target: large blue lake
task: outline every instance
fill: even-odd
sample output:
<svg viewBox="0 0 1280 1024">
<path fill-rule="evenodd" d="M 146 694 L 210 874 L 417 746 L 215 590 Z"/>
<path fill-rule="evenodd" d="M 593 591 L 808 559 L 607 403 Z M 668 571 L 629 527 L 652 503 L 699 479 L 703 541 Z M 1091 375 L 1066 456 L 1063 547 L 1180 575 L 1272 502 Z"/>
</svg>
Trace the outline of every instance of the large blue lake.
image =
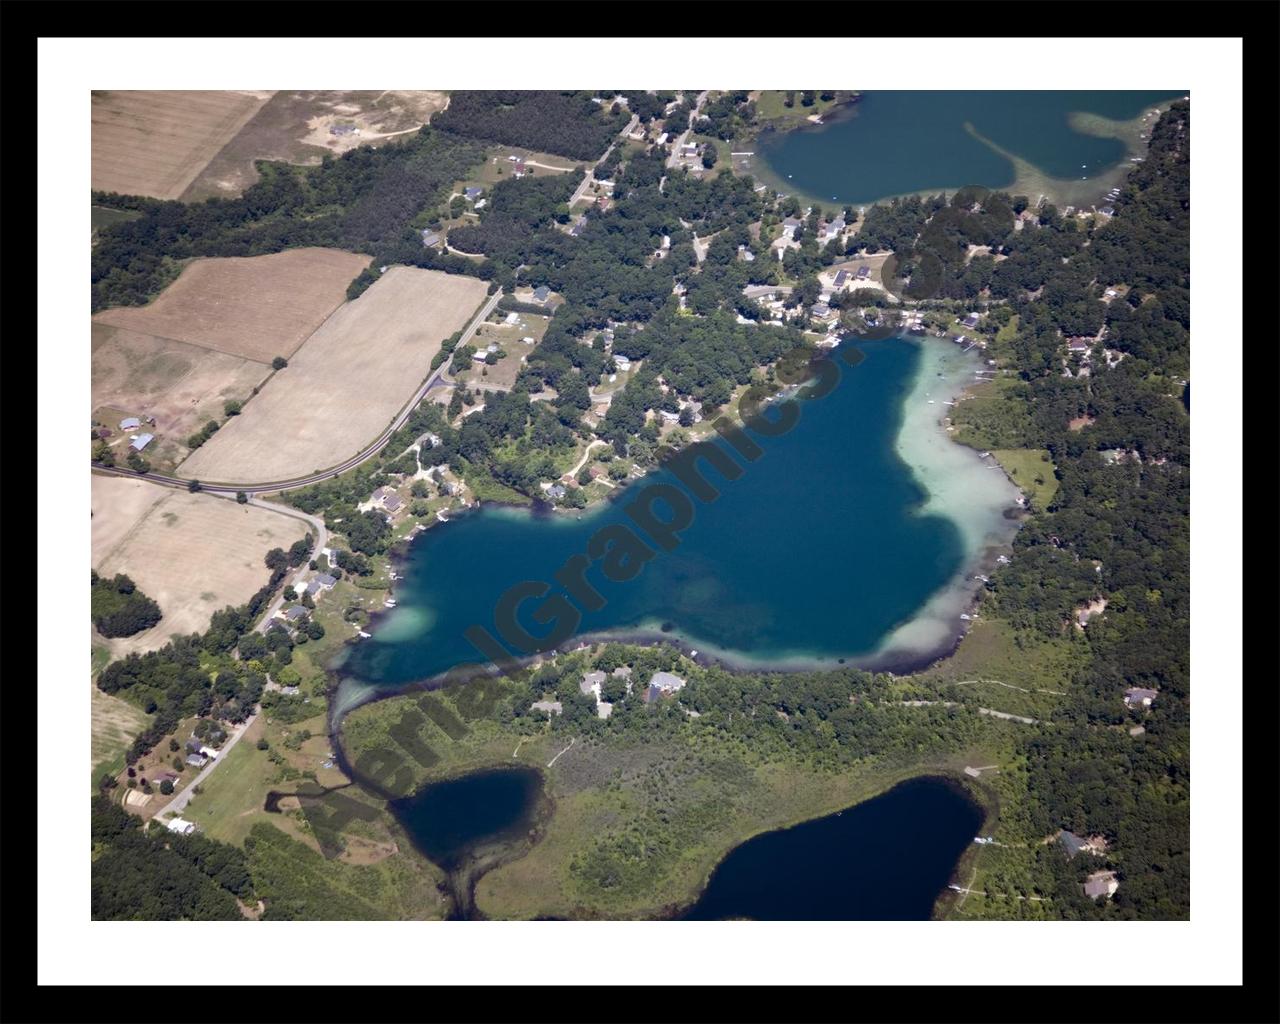
<svg viewBox="0 0 1280 1024">
<path fill-rule="evenodd" d="M 1086 133 L 1072 123 L 1072 114 L 1096 115 L 1109 121 L 1131 121 L 1156 104 L 1183 96 L 1186 91 L 963 91 L 874 91 L 863 94 L 859 101 L 829 117 L 827 125 L 786 132 L 766 132 L 757 140 L 755 151 L 776 179 L 807 195 L 862 205 L 890 196 L 975 185 L 1006 189 L 1015 183 L 1015 163 L 970 133 L 967 125 L 1000 148 L 1028 162 L 1049 178 L 1077 182 L 1084 178 L 1095 179 L 1116 167 L 1129 153 L 1120 138 Z"/>
<path fill-rule="evenodd" d="M 946 457 L 978 461 L 942 436 L 926 380 L 971 373 L 976 360 L 961 356 L 953 345 L 890 339 L 859 343 L 866 358 L 856 367 L 842 366 L 840 384 L 827 396 L 800 403 L 800 422 L 784 437 L 757 439 L 764 453 L 733 482 L 705 472 L 721 491 L 717 501 L 692 501 L 696 513 L 672 552 L 659 551 L 631 581 L 609 582 L 594 561 L 585 577 L 607 600 L 603 609 L 586 611 L 575 634 L 664 635 L 699 649 L 748 663 L 829 662 L 870 652 L 960 572 L 972 551 L 963 529 L 969 497 L 962 495 L 943 510 L 924 506 L 929 493 L 898 451 L 906 398 L 934 418 L 921 427 Z M 548 596 L 524 603 L 517 620 L 536 637 L 556 623 L 533 621 L 540 604 L 565 590 L 553 581 L 555 572 L 605 527 L 632 523 L 625 512 L 651 482 L 680 484 L 664 469 L 629 487 L 616 501 L 584 515 L 534 514 L 522 509 L 486 507 L 424 532 L 414 541 L 395 594 L 399 605 L 375 630 L 372 638 L 349 647 L 338 669 L 351 685 L 387 690 L 440 674 L 459 664 L 488 661 L 463 636 L 476 623 L 496 635 L 495 610 L 504 591 L 523 580 L 552 582 Z M 986 474 L 976 468 L 981 497 L 1013 493 L 1001 474 Z"/>
</svg>

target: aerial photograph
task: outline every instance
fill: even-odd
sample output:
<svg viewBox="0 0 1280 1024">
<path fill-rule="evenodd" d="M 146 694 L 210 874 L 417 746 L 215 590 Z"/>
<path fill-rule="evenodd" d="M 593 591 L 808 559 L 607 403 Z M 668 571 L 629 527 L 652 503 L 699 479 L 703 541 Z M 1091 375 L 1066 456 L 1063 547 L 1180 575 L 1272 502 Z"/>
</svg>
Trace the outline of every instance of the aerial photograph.
<svg viewBox="0 0 1280 1024">
<path fill-rule="evenodd" d="M 1190 191 L 1192 90 L 1020 89 L 1003 89 L 86 90 L 83 107 L 91 149 L 90 323 L 75 345 L 90 356 L 91 620 L 89 697 L 66 682 L 59 700 L 91 702 L 91 748 L 63 743 L 90 782 L 88 903 L 93 921 L 1190 921 Z"/>
</svg>

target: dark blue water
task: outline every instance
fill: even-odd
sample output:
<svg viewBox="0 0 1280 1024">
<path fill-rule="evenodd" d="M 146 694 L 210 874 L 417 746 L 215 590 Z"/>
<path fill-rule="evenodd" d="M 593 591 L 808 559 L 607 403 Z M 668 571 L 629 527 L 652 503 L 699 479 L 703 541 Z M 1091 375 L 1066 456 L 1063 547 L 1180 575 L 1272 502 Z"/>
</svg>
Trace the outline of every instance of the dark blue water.
<svg viewBox="0 0 1280 1024">
<path fill-rule="evenodd" d="M 1099 176 L 1126 158 L 1126 147 L 1120 140 L 1084 134 L 1071 127 L 1067 116 L 1074 112 L 1097 114 L 1112 120 L 1132 120 L 1157 103 L 1183 96 L 1186 91 L 872 91 L 825 126 L 785 132 L 767 132 L 756 142 L 756 151 L 776 176 L 805 194 L 863 205 L 886 197 L 930 190 L 952 189 L 971 184 L 1004 189 L 1014 184 L 1014 163 L 966 131 L 966 124 L 998 146 L 1027 161 L 1052 178 L 1074 181 Z"/>
<path fill-rule="evenodd" d="M 412 796 L 389 802 L 389 809 L 409 834 L 416 848 L 434 862 L 449 871 L 457 869 L 478 847 L 518 837 L 530 827 L 541 790 L 541 775 L 531 769 L 494 769 L 426 786 Z"/>
<path fill-rule="evenodd" d="M 895 449 L 905 395 L 921 355 L 919 344 L 892 339 L 860 343 L 867 357 L 856 367 L 842 366 L 842 381 L 830 395 L 802 403 L 799 424 L 779 439 L 757 438 L 764 454 L 731 483 L 705 472 L 722 494 L 709 504 L 693 499 L 695 515 L 673 552 L 658 551 L 633 580 L 610 583 L 594 562 L 586 578 L 607 599 L 604 609 L 585 612 L 576 634 L 667 626 L 690 643 L 765 659 L 804 655 L 835 658 L 872 650 L 894 627 L 908 619 L 962 567 L 963 540 L 952 518 L 919 511 L 926 494 Z M 459 664 L 488 661 L 462 635 L 475 623 L 496 635 L 495 610 L 504 591 L 523 580 L 553 583 L 547 596 L 526 601 L 518 620 L 533 636 L 543 636 L 557 623 L 533 621 L 540 605 L 565 592 L 553 575 L 571 556 L 585 552 L 595 532 L 611 524 L 632 524 L 624 510 L 651 482 L 676 482 L 665 470 L 629 488 L 620 500 L 584 517 L 534 515 L 518 510 L 487 508 L 421 534 L 413 545 L 396 592 L 399 606 L 371 639 L 349 647 L 340 672 L 363 682 L 394 686 L 436 675 Z"/>
<path fill-rule="evenodd" d="M 984 814 L 956 784 L 937 778 L 921 778 L 905 782 L 881 796 L 835 815 L 755 837 L 733 850 L 715 870 L 702 897 L 684 917 L 689 920 L 744 918 L 765 920 L 929 920 L 936 899 L 948 883 L 958 861 L 982 825 Z"/>
</svg>

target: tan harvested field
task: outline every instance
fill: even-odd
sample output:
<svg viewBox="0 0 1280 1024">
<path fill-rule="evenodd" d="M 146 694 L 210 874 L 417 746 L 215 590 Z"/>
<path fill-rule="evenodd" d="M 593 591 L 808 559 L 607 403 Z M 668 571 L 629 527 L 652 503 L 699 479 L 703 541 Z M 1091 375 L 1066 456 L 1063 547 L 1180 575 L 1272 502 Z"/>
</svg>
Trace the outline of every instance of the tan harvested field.
<svg viewBox="0 0 1280 1024">
<path fill-rule="evenodd" d="M 91 684 L 91 766 L 94 770 L 93 782 L 106 772 L 116 773 L 123 768 L 125 753 L 135 737 L 149 724 L 150 718 L 140 709 L 120 698 L 106 694 L 97 688 L 96 684 Z"/>
<path fill-rule="evenodd" d="M 144 307 L 119 307 L 96 314 L 93 321 L 195 345 L 268 364 L 278 355 L 288 358 L 345 299 L 347 286 L 370 263 L 370 257 L 334 249 L 302 248 L 264 256 L 201 259 L 193 262 L 151 303 Z"/>
<path fill-rule="evenodd" d="M 205 167 L 271 97 L 271 92 L 157 90 L 153 91 L 95 91 L 92 95 L 91 131 L 92 189 L 167 199 L 178 199 Z"/>
<path fill-rule="evenodd" d="M 161 648 L 173 633 L 203 632 L 215 610 L 245 603 L 270 577 L 262 557 L 273 547 L 288 547 L 307 533 L 304 522 L 268 510 L 200 494 L 192 494 L 140 480 L 95 474 L 92 478 L 92 562 L 101 575 L 127 574 L 160 605 L 164 617 L 155 627 L 132 637 L 108 640 L 113 657 Z"/>
<path fill-rule="evenodd" d="M 266 482 L 289 479 L 328 468 L 360 452 L 380 435 L 429 374 L 430 364 L 443 339 L 464 326 L 486 297 L 487 284 L 475 278 L 401 266 L 393 267 L 356 300 L 340 307 L 301 347 L 287 369 L 273 377 L 251 403 L 181 465 L 183 475 L 212 482 Z"/>
<path fill-rule="evenodd" d="M 115 432 L 111 440 L 123 438 L 116 426 L 124 416 L 153 416 L 157 424 L 147 428 L 158 439 L 147 451 L 148 457 L 172 442 L 185 458 L 185 439 L 210 419 L 223 420 L 223 403 L 229 399 L 246 400 L 272 371 L 261 363 L 185 343 L 95 322 L 92 326 L 91 397 L 93 414 Z M 109 410 L 119 410 L 121 415 L 107 415 Z"/>
<path fill-rule="evenodd" d="M 448 104 L 448 93 L 437 91 L 278 91 L 212 160 L 181 197 L 185 201 L 199 201 L 213 196 L 236 197 L 259 178 L 254 162 L 261 159 L 308 165 L 317 165 L 326 154 L 339 154 L 360 145 L 377 145 L 403 138 L 429 121 L 430 117 Z M 348 126 L 358 129 L 354 132 L 334 135 L 329 128 Z"/>
</svg>

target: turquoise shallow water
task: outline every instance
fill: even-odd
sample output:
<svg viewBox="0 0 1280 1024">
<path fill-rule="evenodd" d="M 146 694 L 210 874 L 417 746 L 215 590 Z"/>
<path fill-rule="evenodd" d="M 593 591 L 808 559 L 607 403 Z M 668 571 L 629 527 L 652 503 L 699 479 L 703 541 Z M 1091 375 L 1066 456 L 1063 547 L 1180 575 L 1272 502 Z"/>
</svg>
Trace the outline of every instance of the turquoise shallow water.
<svg viewBox="0 0 1280 1024">
<path fill-rule="evenodd" d="M 1001 148 L 1025 160 L 1051 178 L 1074 181 L 1103 174 L 1127 157 L 1121 140 L 1081 133 L 1068 122 L 1070 113 L 1094 114 L 1116 121 L 1132 120 L 1154 104 L 1183 96 L 1185 91 L 961 91 L 877 91 L 865 93 L 857 103 L 833 117 L 826 126 L 762 135 L 754 148 L 776 176 L 807 194 L 846 203 L 869 203 L 891 196 L 971 185 L 1004 188 L 1015 182 L 1014 163 L 966 131 L 966 123 Z"/>
<path fill-rule="evenodd" d="M 922 395 L 943 369 L 971 373 L 976 361 L 960 356 L 951 345 L 890 339 L 859 344 L 866 357 L 857 367 L 842 367 L 840 384 L 828 396 L 801 403 L 798 425 L 780 438 L 757 438 L 764 453 L 733 482 L 705 473 L 722 493 L 708 504 L 692 498 L 693 522 L 679 534 L 675 551 L 658 551 L 633 580 L 610 583 L 595 562 L 585 576 L 607 601 L 601 610 L 586 610 L 575 633 L 665 632 L 693 647 L 765 665 L 795 659 L 835 660 L 870 653 L 960 573 L 980 532 L 962 530 L 968 503 L 986 501 L 982 514 L 992 516 L 991 497 L 1006 482 L 980 475 L 981 498 L 959 490 L 951 508 L 924 507 L 929 495 L 900 453 L 900 430 L 908 397 L 937 417 Z M 504 591 L 522 581 L 554 581 L 556 571 L 606 526 L 632 523 L 625 511 L 651 483 L 680 484 L 664 469 L 629 487 L 615 502 L 581 517 L 488 506 L 416 538 L 396 591 L 398 605 L 367 640 L 349 647 L 339 668 L 349 687 L 387 689 L 434 676 L 462 663 L 486 661 L 462 634 L 475 623 L 495 634 L 495 610 Z M 565 590 L 554 584 L 546 596 L 525 602 L 517 619 L 531 634 L 542 635 L 557 623 L 533 621 L 540 604 Z M 950 457 L 975 458 L 944 441 L 935 422 L 925 425 Z"/>
</svg>

